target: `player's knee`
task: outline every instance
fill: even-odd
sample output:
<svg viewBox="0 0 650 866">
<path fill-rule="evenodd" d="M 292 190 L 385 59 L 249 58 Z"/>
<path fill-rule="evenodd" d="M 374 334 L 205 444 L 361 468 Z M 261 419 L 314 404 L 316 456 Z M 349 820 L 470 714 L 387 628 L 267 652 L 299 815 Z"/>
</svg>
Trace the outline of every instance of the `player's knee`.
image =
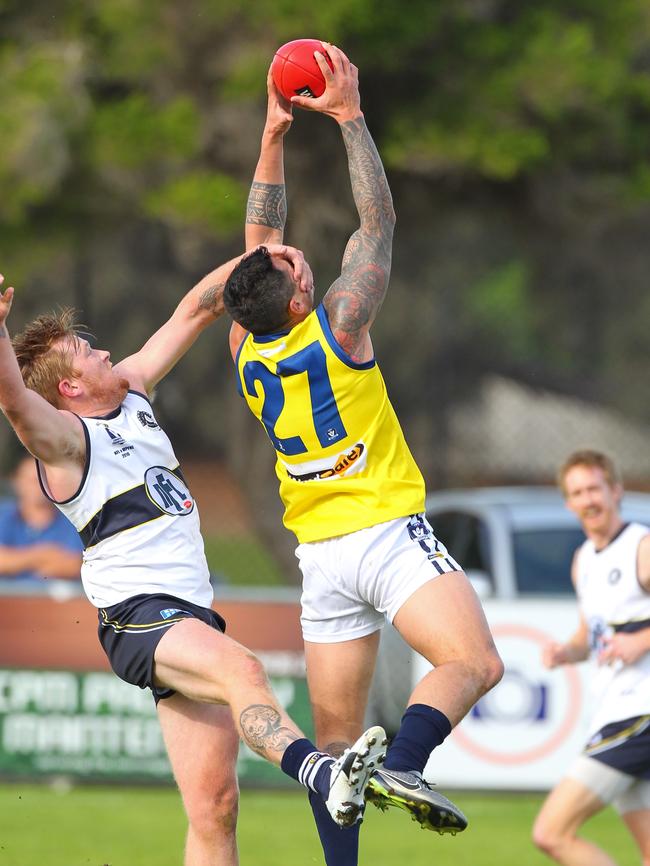
<svg viewBox="0 0 650 866">
<path fill-rule="evenodd" d="M 465 679 L 473 683 L 477 700 L 495 686 L 502 678 L 504 671 L 504 665 L 495 647 L 482 654 L 475 654 L 470 658 L 464 658 L 463 663 L 466 670 Z"/>
<path fill-rule="evenodd" d="M 268 679 L 263 664 L 255 654 L 248 650 L 243 649 L 238 659 L 236 676 L 239 678 L 239 682 L 244 682 L 257 687 L 266 687 L 268 684 Z"/>
<path fill-rule="evenodd" d="M 486 655 L 483 666 L 483 680 L 482 684 L 484 694 L 498 684 L 502 678 L 504 673 L 504 664 L 495 647 L 493 647 Z"/>
<path fill-rule="evenodd" d="M 239 797 L 237 785 L 235 779 L 228 779 L 209 793 L 184 801 L 189 823 L 194 834 L 205 841 L 215 840 L 234 835 L 236 831 Z"/>
<path fill-rule="evenodd" d="M 532 841 L 535 847 L 544 853 L 549 854 L 552 847 L 551 837 L 547 835 L 545 829 L 535 824 L 532 831 Z"/>
<path fill-rule="evenodd" d="M 562 846 L 563 842 L 562 836 L 554 831 L 553 828 L 537 820 L 534 825 L 532 832 L 532 840 L 534 845 L 541 851 L 551 858 L 556 858 Z"/>
</svg>

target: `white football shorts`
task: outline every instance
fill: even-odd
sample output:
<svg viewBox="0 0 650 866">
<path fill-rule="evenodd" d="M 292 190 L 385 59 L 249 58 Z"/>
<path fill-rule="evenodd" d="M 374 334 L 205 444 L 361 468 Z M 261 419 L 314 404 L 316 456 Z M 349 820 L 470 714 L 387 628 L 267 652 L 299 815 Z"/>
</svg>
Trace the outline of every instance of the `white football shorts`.
<svg viewBox="0 0 650 866">
<path fill-rule="evenodd" d="M 442 574 L 462 570 L 435 535 L 423 514 L 393 520 L 341 536 L 321 541 L 300 544 L 296 550 L 303 578 L 301 625 L 304 639 L 309 642 L 326 643 L 339 642 L 363 637 L 380 629 L 387 618 L 391 623 L 404 602 L 424 584 Z"/>
<path fill-rule="evenodd" d="M 650 809 L 650 781 L 637 778 L 583 754 L 576 758 L 567 771 L 566 775 L 582 784 L 600 799 L 604 804 L 610 804 L 622 815 L 633 811 Z"/>
</svg>

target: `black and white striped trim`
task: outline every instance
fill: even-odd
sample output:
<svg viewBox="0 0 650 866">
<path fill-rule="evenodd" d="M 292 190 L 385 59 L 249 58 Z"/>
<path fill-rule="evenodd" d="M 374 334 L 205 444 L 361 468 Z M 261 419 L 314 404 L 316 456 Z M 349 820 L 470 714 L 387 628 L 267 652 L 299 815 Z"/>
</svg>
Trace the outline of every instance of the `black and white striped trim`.
<svg viewBox="0 0 650 866">
<path fill-rule="evenodd" d="M 308 754 L 301 764 L 298 773 L 298 782 L 316 792 L 315 782 L 318 771 L 328 762 L 334 764 L 333 758 L 329 755 L 325 753 L 315 751 Z"/>
</svg>

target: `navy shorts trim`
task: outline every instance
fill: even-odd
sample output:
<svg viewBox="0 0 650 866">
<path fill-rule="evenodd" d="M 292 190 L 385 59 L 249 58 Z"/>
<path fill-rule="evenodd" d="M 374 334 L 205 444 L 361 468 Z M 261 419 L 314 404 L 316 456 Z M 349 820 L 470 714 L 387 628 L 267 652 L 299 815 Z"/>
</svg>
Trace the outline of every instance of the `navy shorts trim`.
<svg viewBox="0 0 650 866">
<path fill-rule="evenodd" d="M 116 675 L 131 684 L 150 689 L 156 702 L 175 694 L 173 689 L 158 689 L 153 682 L 154 655 L 159 641 L 170 627 L 186 618 L 197 618 L 219 631 L 225 632 L 226 622 L 219 614 L 212 610 L 167 594 L 139 594 L 112 606 L 98 609 L 98 634 L 100 642 Z"/>
<path fill-rule="evenodd" d="M 616 722 L 605 726 L 590 740 L 585 749 L 585 754 L 617 770 L 640 779 L 650 780 L 650 715 L 644 715 Z"/>
</svg>

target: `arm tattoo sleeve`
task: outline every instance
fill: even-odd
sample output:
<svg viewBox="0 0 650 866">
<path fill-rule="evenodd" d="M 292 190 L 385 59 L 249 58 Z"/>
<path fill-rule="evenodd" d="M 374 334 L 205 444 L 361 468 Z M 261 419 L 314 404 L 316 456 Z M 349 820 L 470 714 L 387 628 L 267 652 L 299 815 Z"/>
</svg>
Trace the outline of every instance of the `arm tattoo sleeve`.
<svg viewBox="0 0 650 866">
<path fill-rule="evenodd" d="M 298 733 L 282 725 L 280 714 L 270 705 L 250 705 L 240 715 L 240 725 L 242 737 L 248 746 L 256 752 L 263 755 L 271 751 L 283 753 L 289 744 L 300 738 Z"/>
<path fill-rule="evenodd" d="M 286 222 L 287 210 L 285 185 L 253 182 L 249 193 L 247 205 L 246 223 L 265 226 L 275 229 L 283 230 Z"/>
<path fill-rule="evenodd" d="M 347 152 L 352 191 L 360 218 L 362 230 L 374 235 L 381 235 L 392 221 L 393 209 L 392 198 L 380 157 L 363 117 L 342 124 L 341 129 Z"/>
<path fill-rule="evenodd" d="M 332 325 L 342 346 L 353 357 L 363 337 L 362 329 L 370 325 L 381 305 L 387 289 L 391 266 L 394 217 L 392 198 L 381 160 L 363 117 L 342 124 L 342 133 L 347 152 L 352 191 L 360 220 L 360 227 L 350 238 L 343 258 L 341 275 L 328 291 L 324 301 Z"/>
</svg>

